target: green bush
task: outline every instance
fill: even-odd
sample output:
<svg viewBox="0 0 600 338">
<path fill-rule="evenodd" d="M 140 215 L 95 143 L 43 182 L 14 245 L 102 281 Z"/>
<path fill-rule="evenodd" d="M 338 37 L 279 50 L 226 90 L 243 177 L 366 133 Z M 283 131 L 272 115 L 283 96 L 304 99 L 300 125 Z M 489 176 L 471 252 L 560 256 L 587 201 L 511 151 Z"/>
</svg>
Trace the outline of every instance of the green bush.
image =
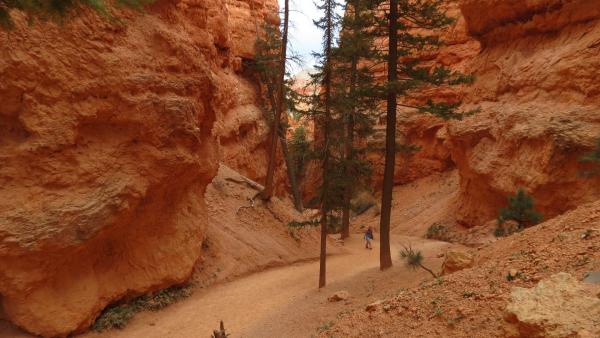
<svg viewBox="0 0 600 338">
<path fill-rule="evenodd" d="M 448 228 L 442 224 L 440 223 L 433 223 L 428 229 L 426 234 L 426 238 L 431 239 L 440 240 L 444 241 L 448 240 Z"/>
<path fill-rule="evenodd" d="M 190 285 L 175 286 L 157 291 L 150 294 L 141 296 L 134 299 L 127 303 L 107 307 L 97 319 L 93 325 L 92 329 L 99 332 L 115 328 L 120 329 L 124 328 L 134 315 L 139 312 L 147 310 L 156 311 L 191 295 L 192 289 Z"/>
<path fill-rule="evenodd" d="M 543 218 L 542 214 L 536 211 L 535 208 L 533 198 L 526 193 L 521 187 L 514 196 L 509 197 L 509 206 L 501 209 L 499 213 L 498 224 L 501 225 L 508 221 L 515 221 L 517 224 L 517 230 L 521 230 L 528 227 L 535 225 L 541 222 Z"/>
<path fill-rule="evenodd" d="M 27 15 L 30 22 L 35 19 L 61 21 L 72 11 L 84 6 L 92 8 L 101 15 L 107 17 L 111 16 L 110 12 L 107 7 L 107 2 L 104 0 L 60 0 L 42 1 L 20 0 L 0 0 L 0 28 L 7 30 L 14 28 L 14 23 L 10 15 L 10 10 L 18 10 L 23 12 Z M 140 10 L 145 6 L 151 4 L 154 0 L 117 0 L 116 4 Z"/>
</svg>

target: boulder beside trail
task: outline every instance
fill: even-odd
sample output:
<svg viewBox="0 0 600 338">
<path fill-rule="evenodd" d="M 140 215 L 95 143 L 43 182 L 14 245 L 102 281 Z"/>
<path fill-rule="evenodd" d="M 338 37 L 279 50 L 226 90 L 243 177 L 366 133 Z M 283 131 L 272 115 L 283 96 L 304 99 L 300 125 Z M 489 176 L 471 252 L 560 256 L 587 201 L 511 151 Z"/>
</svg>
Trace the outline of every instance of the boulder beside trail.
<svg viewBox="0 0 600 338">
<path fill-rule="evenodd" d="M 593 291 L 567 273 L 559 273 L 539 282 L 537 286 L 530 289 L 515 287 L 512 291 L 509 302 L 506 308 L 506 319 L 509 324 L 507 336 L 518 337 L 600 337 L 600 299 L 594 296 Z"/>
</svg>

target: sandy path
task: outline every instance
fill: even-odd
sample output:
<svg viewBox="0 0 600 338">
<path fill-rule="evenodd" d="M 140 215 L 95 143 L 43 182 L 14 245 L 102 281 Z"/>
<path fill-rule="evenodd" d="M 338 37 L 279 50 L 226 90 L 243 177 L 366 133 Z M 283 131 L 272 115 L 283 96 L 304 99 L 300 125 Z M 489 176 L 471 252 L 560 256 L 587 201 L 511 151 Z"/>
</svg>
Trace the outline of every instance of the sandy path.
<svg viewBox="0 0 600 338">
<path fill-rule="evenodd" d="M 233 337 L 309 337 L 317 332 L 317 328 L 327 322 L 335 320 L 338 313 L 363 306 L 402 288 L 417 284 L 424 279 L 431 278 L 426 273 L 409 271 L 398 260 L 395 267 L 383 273 L 378 270 L 379 253 L 377 242 L 373 251 L 363 249 L 360 237 L 356 235 L 344 244 L 349 253 L 328 258 L 328 286 L 320 291 L 316 288 L 318 275 L 318 262 L 302 263 L 260 272 L 237 280 L 212 287 L 208 290 L 198 290 L 189 298 L 158 312 L 145 312 L 137 315 L 124 330 L 115 330 L 102 333 L 88 333 L 82 337 L 114 337 L 118 338 L 155 337 L 167 338 L 184 337 L 207 337 L 218 324 L 219 320 L 223 319 L 226 327 Z M 441 260 L 436 255 L 450 244 L 413 238 L 396 238 L 396 245 L 399 241 L 408 242 L 423 250 L 428 263 L 438 269 Z M 352 296 L 348 302 L 329 303 L 326 298 L 337 290 L 348 290 Z M 394 259 L 397 255 L 397 244 L 394 249 Z"/>
</svg>

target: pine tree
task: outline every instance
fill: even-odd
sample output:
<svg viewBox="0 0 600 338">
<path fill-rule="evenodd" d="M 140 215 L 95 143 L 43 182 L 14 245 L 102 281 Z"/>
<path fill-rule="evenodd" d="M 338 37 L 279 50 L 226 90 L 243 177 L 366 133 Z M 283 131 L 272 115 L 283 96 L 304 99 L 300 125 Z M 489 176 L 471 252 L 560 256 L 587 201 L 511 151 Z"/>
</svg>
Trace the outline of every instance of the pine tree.
<svg viewBox="0 0 600 338">
<path fill-rule="evenodd" d="M 535 210 L 533 198 L 526 193 L 524 189 L 519 188 L 515 196 L 509 197 L 509 204 L 507 208 L 502 208 L 499 213 L 498 222 L 501 225 L 508 221 L 513 221 L 517 222 L 517 230 L 521 230 L 539 223 L 543 217 L 540 213 Z"/>
<path fill-rule="evenodd" d="M 334 155 L 340 152 L 333 149 L 339 145 L 339 138 L 335 135 L 339 128 L 333 128 L 334 121 L 333 110 L 333 84 L 332 59 L 336 29 L 340 18 L 336 13 L 336 8 L 340 5 L 334 0 L 322 0 L 316 7 L 324 13 L 321 19 L 314 21 L 315 25 L 324 32 L 323 37 L 323 53 L 314 53 L 318 61 L 317 72 L 311 75 L 313 83 L 321 86 L 319 91 L 313 98 L 311 113 L 321 128 L 322 138 L 322 144 L 318 151 L 322 166 L 322 184 L 320 190 L 320 198 L 321 210 L 320 214 L 321 234 L 319 288 L 325 287 L 326 281 L 326 247 L 327 236 L 331 221 L 330 217 L 332 213 L 339 206 L 340 197 L 335 195 L 340 193 L 340 189 L 335 188 L 339 183 L 339 166 Z"/>
<path fill-rule="evenodd" d="M 383 187 L 380 226 L 380 268 L 384 270 L 392 266 L 390 247 L 390 226 L 395 163 L 395 158 L 397 150 L 396 139 L 397 106 L 412 108 L 419 112 L 432 114 L 445 119 L 461 119 L 466 113 L 456 112 L 461 102 L 435 102 L 430 100 L 420 105 L 411 105 L 403 103 L 398 103 L 398 97 L 404 97 L 412 91 L 425 86 L 435 86 L 454 85 L 472 81 L 472 77 L 452 72 L 442 66 L 437 66 L 433 68 L 420 64 L 418 54 L 425 51 L 436 50 L 442 43 L 436 34 L 422 34 L 423 29 L 429 31 L 443 28 L 454 22 L 442 9 L 445 0 L 390 0 L 387 17 L 387 36 L 388 40 L 387 63 L 388 70 L 386 87 L 387 101 L 385 165 Z"/>
<path fill-rule="evenodd" d="M 14 29 L 14 23 L 10 15 L 10 10 L 18 10 L 26 13 L 30 20 L 38 19 L 45 20 L 52 20 L 59 21 L 65 18 L 69 12 L 83 6 L 91 7 L 100 14 L 106 17 L 112 16 L 105 0 L 59 0 L 45 1 L 41 0 L 37 1 L 27 0 L 0 0 L 0 27 L 6 30 Z M 154 0 L 117 0 L 117 4 L 140 10 L 145 6 L 151 4 Z"/>
<path fill-rule="evenodd" d="M 261 31 L 265 34 L 262 36 L 258 36 L 256 43 L 256 50 L 255 59 L 252 63 L 253 72 L 258 75 L 258 82 L 262 84 L 265 88 L 264 92 L 262 96 L 266 98 L 266 103 L 263 104 L 263 110 L 270 113 L 265 116 L 269 123 L 274 127 L 278 106 L 278 90 L 276 89 L 280 76 L 280 67 L 281 45 L 282 41 L 279 37 L 279 32 L 276 27 L 266 24 Z M 291 188 L 295 208 L 299 211 L 303 211 L 303 205 L 297 177 L 287 143 L 286 134 L 288 127 L 279 121 L 278 137 L 286 163 L 288 178 Z M 295 102 L 294 92 L 291 88 L 293 83 L 291 79 L 284 80 L 284 107 L 294 112 Z M 273 164 L 269 161 L 269 165 Z"/>
<path fill-rule="evenodd" d="M 289 25 L 289 0 L 284 0 L 284 17 L 282 30 L 281 51 L 279 61 L 279 71 L 276 84 L 277 96 L 275 115 L 272 124 L 270 138 L 269 149 L 268 153 L 269 155 L 266 179 L 265 188 L 262 194 L 262 199 L 266 201 L 270 200 L 273 194 L 274 187 L 273 182 L 277 149 L 277 143 L 280 133 L 280 126 L 282 113 L 285 108 L 285 81 L 287 57 L 288 31 Z"/>
<path fill-rule="evenodd" d="M 333 66 L 336 77 L 336 97 L 334 101 L 336 108 L 342 115 L 345 132 L 344 139 L 344 161 L 343 165 L 346 179 L 342 216 L 342 226 L 341 239 L 349 237 L 351 200 L 357 185 L 363 177 L 370 176 L 371 170 L 368 162 L 356 156 L 359 151 L 355 144 L 355 136 L 365 137 L 372 132 L 374 123 L 373 112 L 377 99 L 377 86 L 372 70 L 369 66 L 372 61 L 380 57 L 374 43 L 376 36 L 373 28 L 377 23 L 377 19 L 375 9 L 382 0 L 348 0 L 345 6 L 345 15 L 342 23 L 343 29 L 340 36 L 339 47 L 335 49 Z"/>
</svg>

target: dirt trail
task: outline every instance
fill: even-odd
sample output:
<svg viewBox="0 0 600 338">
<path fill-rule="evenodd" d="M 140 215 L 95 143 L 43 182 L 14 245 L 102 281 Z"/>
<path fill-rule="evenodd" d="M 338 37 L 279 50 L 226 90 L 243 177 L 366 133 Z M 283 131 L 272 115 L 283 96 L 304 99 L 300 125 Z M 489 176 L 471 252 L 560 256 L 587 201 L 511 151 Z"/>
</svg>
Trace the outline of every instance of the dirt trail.
<svg viewBox="0 0 600 338">
<path fill-rule="evenodd" d="M 320 291 L 316 288 L 318 277 L 318 262 L 299 263 L 270 269 L 237 278 L 236 274 L 245 272 L 252 264 L 261 266 L 278 259 L 282 265 L 294 257 L 308 257 L 317 252 L 318 239 L 307 233 L 300 248 L 281 228 L 280 223 L 270 219 L 271 213 L 259 208 L 242 216 L 229 215 L 244 204 L 251 189 L 240 190 L 240 186 L 222 179 L 209 192 L 214 210 L 213 225 L 209 232 L 215 254 L 202 264 L 209 274 L 213 271 L 219 274 L 215 279 L 216 284 L 206 288 L 197 288 L 191 297 L 157 312 L 144 312 L 136 315 L 124 330 L 115 330 L 99 333 L 89 332 L 79 337 L 92 338 L 106 337 L 125 338 L 151 337 L 170 338 L 208 337 L 222 318 L 232 337 L 309 337 L 318 333 L 318 328 L 336 321 L 340 314 L 357 309 L 363 310 L 365 305 L 395 295 L 403 288 L 409 288 L 432 278 L 426 271 L 409 271 L 399 259 L 398 249 L 401 244 L 411 244 L 414 248 L 422 250 L 425 257 L 425 264 L 439 271 L 442 261 L 438 256 L 454 245 L 448 243 L 424 240 L 422 237 L 430 223 L 448 218 L 448 207 L 456 190 L 457 182 L 455 172 L 420 180 L 412 184 L 396 188 L 394 193 L 392 251 L 395 267 L 385 272 L 379 272 L 379 246 L 376 240 L 372 251 L 364 249 L 361 235 L 355 235 L 344 243 L 344 247 L 329 245 L 330 251 L 338 254 L 328 257 L 328 286 Z M 374 209 L 352 221 L 356 231 L 367 225 L 377 226 L 378 215 Z M 0 320 L 0 337 L 30 337 Z M 347 290 L 352 295 L 347 302 L 329 303 L 327 297 L 339 290 Z M 273 237 L 257 236 L 254 232 L 257 224 L 261 224 L 261 234 L 267 226 Z M 282 205 L 278 214 L 285 214 Z M 234 278 L 230 281 L 220 275 Z M 225 237 L 221 232 L 231 235 Z"/>
<path fill-rule="evenodd" d="M 411 272 L 397 259 L 395 267 L 383 273 L 378 270 L 378 242 L 372 250 L 365 250 L 361 238 L 356 235 L 345 243 L 348 254 L 328 257 L 328 286 L 321 291 L 317 290 L 318 262 L 303 263 L 261 272 L 230 282 L 221 284 L 204 291 L 197 291 L 188 299 L 158 312 L 145 312 L 136 316 L 124 330 L 109 331 L 101 334 L 89 333 L 82 337 L 113 337 L 117 338 L 156 337 L 166 338 L 185 337 L 207 337 L 222 318 L 233 337 L 309 337 L 317 332 L 318 327 L 336 319 L 337 314 L 359 307 L 397 292 L 400 288 L 412 286 L 432 277 L 421 271 Z M 394 249 L 396 254 L 399 242 L 410 242 L 415 246 L 422 249 L 426 257 L 426 262 L 438 269 L 442 261 L 436 256 L 451 244 L 412 238 L 396 238 Z M 352 295 L 348 302 L 329 303 L 326 298 L 337 290 L 347 290 Z"/>
</svg>

